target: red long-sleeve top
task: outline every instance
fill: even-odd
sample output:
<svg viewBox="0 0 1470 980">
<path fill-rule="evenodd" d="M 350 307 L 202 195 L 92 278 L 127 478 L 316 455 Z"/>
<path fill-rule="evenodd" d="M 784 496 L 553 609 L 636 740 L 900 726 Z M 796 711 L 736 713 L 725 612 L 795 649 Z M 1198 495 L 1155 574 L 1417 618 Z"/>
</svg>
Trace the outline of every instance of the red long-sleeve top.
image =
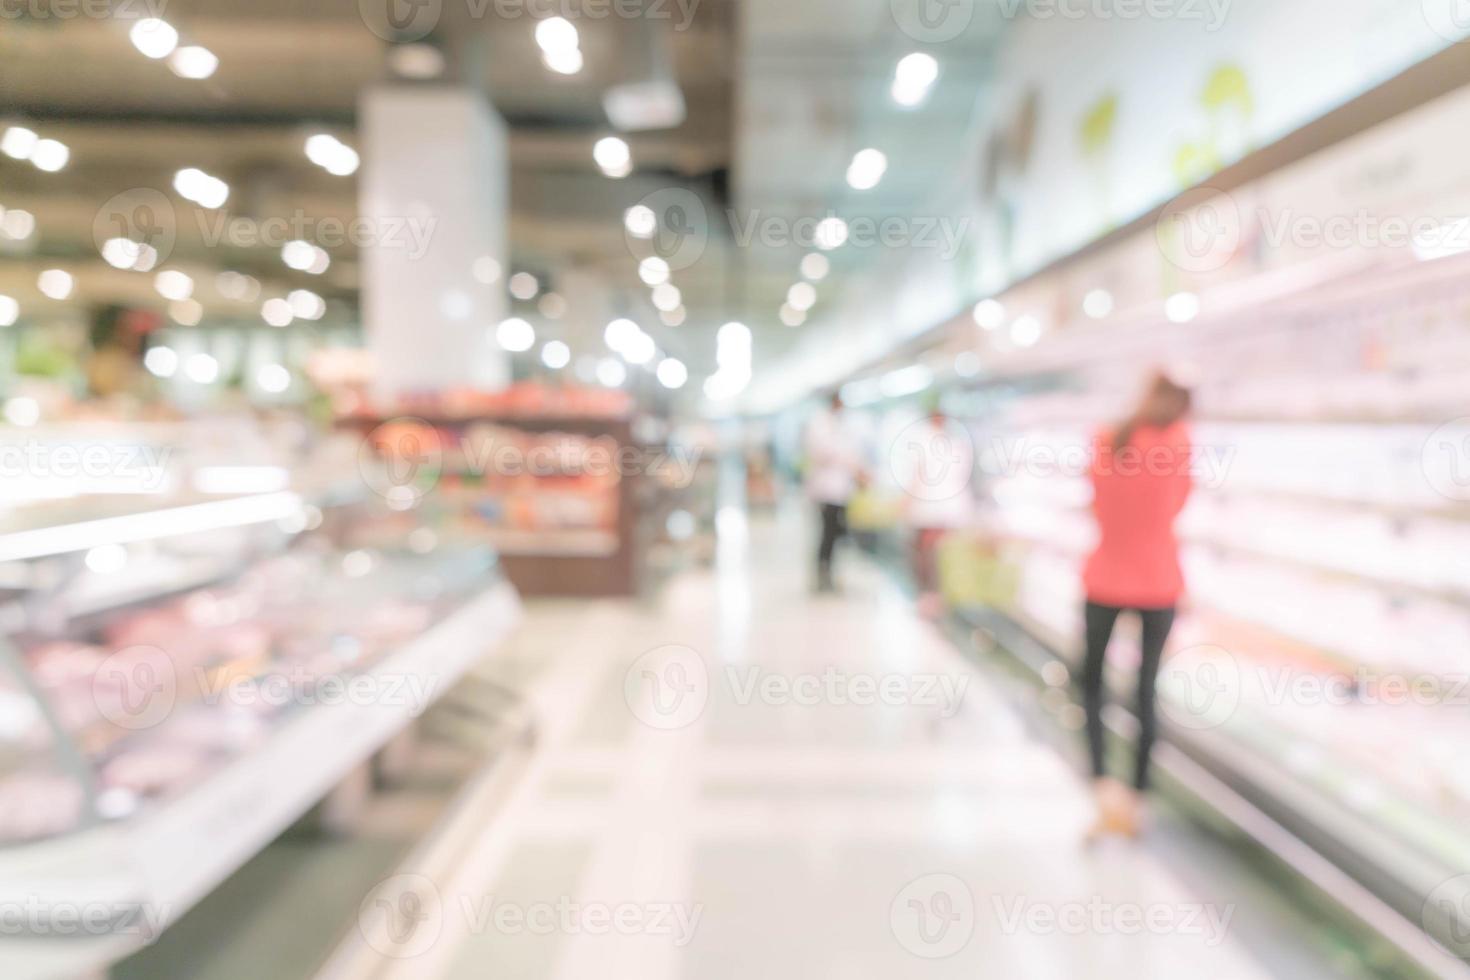
<svg viewBox="0 0 1470 980">
<path fill-rule="evenodd" d="M 1138 426 L 1125 450 L 1114 451 L 1112 432 L 1100 432 L 1095 441 L 1091 474 L 1094 493 L 1093 510 L 1100 533 L 1099 543 L 1085 564 L 1083 580 L 1087 598 L 1096 603 L 1117 607 L 1155 609 L 1175 606 L 1185 589 L 1173 524 L 1192 491 L 1191 442 L 1187 424 L 1179 423 L 1165 428 Z"/>
</svg>

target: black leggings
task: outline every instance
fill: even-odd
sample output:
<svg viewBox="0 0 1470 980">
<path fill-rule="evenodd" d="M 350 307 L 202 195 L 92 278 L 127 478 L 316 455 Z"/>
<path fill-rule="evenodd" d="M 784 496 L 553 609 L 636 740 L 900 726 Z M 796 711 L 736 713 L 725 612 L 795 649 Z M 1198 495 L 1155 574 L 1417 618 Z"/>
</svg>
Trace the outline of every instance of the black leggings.
<svg viewBox="0 0 1470 980">
<path fill-rule="evenodd" d="M 846 532 L 846 508 L 841 504 L 821 503 L 821 537 L 818 555 L 818 573 L 824 578 L 830 574 L 834 549 L 837 542 Z"/>
<path fill-rule="evenodd" d="M 1086 654 L 1082 672 L 1082 687 L 1086 717 L 1086 731 L 1094 777 L 1102 778 L 1106 773 L 1104 734 L 1102 711 L 1104 700 L 1103 680 L 1106 651 L 1119 615 L 1126 610 L 1088 601 L 1085 608 Z M 1142 656 L 1138 672 L 1137 717 L 1139 724 L 1134 784 L 1138 790 L 1147 790 L 1149 782 L 1149 760 L 1156 734 L 1155 686 L 1164 648 L 1175 618 L 1174 608 L 1138 610 L 1142 626 L 1141 638 Z"/>
</svg>

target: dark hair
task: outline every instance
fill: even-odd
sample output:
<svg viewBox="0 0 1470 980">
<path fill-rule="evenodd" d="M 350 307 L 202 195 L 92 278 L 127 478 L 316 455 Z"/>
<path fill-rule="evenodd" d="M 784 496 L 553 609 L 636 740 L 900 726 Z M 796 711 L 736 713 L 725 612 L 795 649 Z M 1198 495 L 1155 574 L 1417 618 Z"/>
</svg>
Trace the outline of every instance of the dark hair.
<svg viewBox="0 0 1470 980">
<path fill-rule="evenodd" d="M 1113 451 L 1120 451 L 1128 446 L 1138 429 L 1144 426 L 1166 427 L 1177 422 L 1190 412 L 1192 405 L 1192 394 L 1189 388 L 1179 384 L 1160 371 L 1153 376 L 1145 393 L 1134 412 L 1117 427 L 1113 440 Z"/>
</svg>

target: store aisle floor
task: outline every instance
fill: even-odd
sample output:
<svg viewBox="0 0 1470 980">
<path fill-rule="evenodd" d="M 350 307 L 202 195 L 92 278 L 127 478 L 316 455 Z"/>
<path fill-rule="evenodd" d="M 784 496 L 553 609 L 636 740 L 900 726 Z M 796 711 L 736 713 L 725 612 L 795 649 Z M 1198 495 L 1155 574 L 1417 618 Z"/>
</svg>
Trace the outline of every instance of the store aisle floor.
<svg viewBox="0 0 1470 980">
<path fill-rule="evenodd" d="M 404 964 L 414 977 L 683 980 L 793 978 L 1266 976 L 1228 927 L 1234 909 L 1227 896 L 1195 893 L 1144 845 L 1079 846 L 1090 815 L 1085 784 L 1055 750 L 1031 738 L 995 689 L 876 570 L 849 559 L 837 597 L 810 595 L 805 528 L 788 518 L 755 520 L 725 511 L 717 567 L 678 575 L 651 606 L 634 603 L 533 603 L 521 641 L 499 668 L 531 694 L 543 719 L 540 746 L 514 799 L 490 822 L 456 883 L 441 883 L 442 919 L 431 951 Z"/>
</svg>

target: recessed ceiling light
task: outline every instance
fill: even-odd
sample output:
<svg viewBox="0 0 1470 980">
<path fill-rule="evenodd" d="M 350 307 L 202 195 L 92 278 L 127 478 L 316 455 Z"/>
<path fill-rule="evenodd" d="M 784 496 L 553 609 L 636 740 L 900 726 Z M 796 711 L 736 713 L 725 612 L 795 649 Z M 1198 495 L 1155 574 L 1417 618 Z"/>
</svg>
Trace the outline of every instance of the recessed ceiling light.
<svg viewBox="0 0 1470 980">
<path fill-rule="evenodd" d="M 1185 291 L 1174 294 L 1167 299 L 1165 305 L 1165 312 L 1167 319 L 1174 323 L 1179 324 L 1191 321 L 1200 313 L 1200 298 L 1194 293 Z"/>
<path fill-rule="evenodd" d="M 668 281 L 670 274 L 670 268 L 665 260 L 657 256 L 652 256 L 641 260 L 639 267 L 639 277 L 646 285 L 655 286 Z"/>
<path fill-rule="evenodd" d="M 868 190 L 877 186 L 886 172 L 888 163 L 886 155 L 877 149 L 869 148 L 860 151 L 855 155 L 847 171 L 847 182 L 854 190 Z"/>
<path fill-rule="evenodd" d="M 682 387 L 688 380 L 688 370 L 682 362 L 674 358 L 664 358 L 659 364 L 656 370 L 656 378 L 665 388 L 676 390 Z"/>
<path fill-rule="evenodd" d="M 9 126 L 0 138 L 0 152 L 14 159 L 21 160 L 29 159 L 39 139 L 38 135 L 32 130 L 23 126 Z"/>
<path fill-rule="evenodd" d="M 56 172 L 62 170 L 69 161 L 70 151 L 66 145 L 54 139 L 39 139 L 35 145 L 30 156 L 31 163 L 40 170 L 47 172 Z"/>
<path fill-rule="evenodd" d="M 646 205 L 640 204 L 628 208 L 624 215 L 625 228 L 632 237 L 643 240 L 651 239 L 657 231 L 657 217 L 654 211 Z"/>
<path fill-rule="evenodd" d="M 42 294 L 53 300 L 66 300 L 71 294 L 74 287 L 74 277 L 69 273 L 60 269 L 49 269 L 40 273 L 38 277 L 38 287 Z"/>
<path fill-rule="evenodd" d="M 802 259 L 800 269 L 802 275 L 810 281 L 821 281 L 830 273 L 830 262 L 826 256 L 820 253 L 810 253 Z"/>
<path fill-rule="evenodd" d="M 134 24 L 129 33 L 130 40 L 138 51 L 151 59 L 163 59 L 174 51 L 178 44 L 179 36 L 177 30 L 163 20 L 149 17 L 139 20 Z"/>
<path fill-rule="evenodd" d="M 567 366 L 571 359 L 571 354 L 569 346 L 560 340 L 553 340 L 544 345 L 541 354 L 541 360 L 546 367 L 554 370 L 558 370 Z"/>
<path fill-rule="evenodd" d="M 1082 304 L 1083 311 L 1089 318 L 1100 319 L 1107 317 L 1112 311 L 1114 307 L 1113 295 L 1105 289 L 1093 289 L 1086 294 Z"/>
<path fill-rule="evenodd" d="M 540 283 L 532 273 L 522 271 L 514 274 L 509 281 L 509 291 L 516 300 L 528 301 L 536 297 L 540 289 Z"/>
<path fill-rule="evenodd" d="M 204 310 L 202 304 L 192 298 L 181 300 L 176 300 L 170 303 L 168 308 L 170 317 L 176 322 L 184 326 L 198 326 L 202 319 Z"/>
<path fill-rule="evenodd" d="M 817 297 L 816 288 L 809 283 L 804 281 L 791 285 L 787 295 L 787 303 L 792 309 L 805 313 L 815 304 Z"/>
<path fill-rule="evenodd" d="M 938 62 L 931 56 L 922 52 L 915 52 L 901 59 L 896 67 L 892 90 L 892 96 L 899 105 L 906 107 L 915 107 L 924 102 L 939 72 Z"/>
<path fill-rule="evenodd" d="M 543 295 L 538 303 L 538 311 L 547 318 L 553 320 L 560 319 L 567 312 L 567 302 L 560 294 L 553 292 L 548 292 Z"/>
<path fill-rule="evenodd" d="M 1031 315 L 1025 315 L 1016 319 L 1012 324 L 1010 330 L 1010 337 L 1013 343 L 1020 347 L 1030 347 L 1036 344 L 1041 337 L 1043 328 L 1039 319 Z"/>
<path fill-rule="evenodd" d="M 180 77 L 193 80 L 200 80 L 210 78 L 218 68 L 219 60 L 211 51 L 201 46 L 185 46 L 175 50 L 169 60 L 171 70 Z"/>
<path fill-rule="evenodd" d="M 658 285 L 652 290 L 652 302 L 657 309 L 662 312 L 670 312 L 682 306 L 682 295 L 680 290 L 671 283 L 666 282 Z"/>
<path fill-rule="evenodd" d="M 834 216 L 829 216 L 818 223 L 814 236 L 817 247 L 824 251 L 831 251 L 843 245 L 848 240 L 849 230 L 847 223 L 841 218 Z"/>
<path fill-rule="evenodd" d="M 780 317 L 784 325 L 791 327 L 797 327 L 801 326 L 806 322 L 807 314 L 803 311 L 797 310 L 793 308 L 788 304 L 783 304 L 780 310 Z"/>
<path fill-rule="evenodd" d="M 531 324 L 522 318 L 513 317 L 501 322 L 496 329 L 496 341 L 505 350 L 518 353 L 530 350 L 535 342 L 535 331 Z"/>
<path fill-rule="evenodd" d="M 398 44 L 388 48 L 388 63 L 391 70 L 400 77 L 421 80 L 438 77 L 444 72 L 446 65 L 444 54 L 432 45 L 420 43 Z"/>
<path fill-rule="evenodd" d="M 976 325 L 987 331 L 996 329 L 1004 322 L 1005 312 L 1003 305 L 998 301 L 992 298 L 983 300 L 975 305 L 972 315 Z"/>
<path fill-rule="evenodd" d="M 679 327 L 685 323 L 687 316 L 687 310 L 682 306 L 670 311 L 660 312 L 660 320 L 665 326 L 672 327 Z"/>
<path fill-rule="evenodd" d="M 609 136 L 596 141 L 593 152 L 594 160 L 600 169 L 608 176 L 614 178 L 626 177 L 632 171 L 631 151 L 626 141 L 614 136 Z"/>
</svg>

